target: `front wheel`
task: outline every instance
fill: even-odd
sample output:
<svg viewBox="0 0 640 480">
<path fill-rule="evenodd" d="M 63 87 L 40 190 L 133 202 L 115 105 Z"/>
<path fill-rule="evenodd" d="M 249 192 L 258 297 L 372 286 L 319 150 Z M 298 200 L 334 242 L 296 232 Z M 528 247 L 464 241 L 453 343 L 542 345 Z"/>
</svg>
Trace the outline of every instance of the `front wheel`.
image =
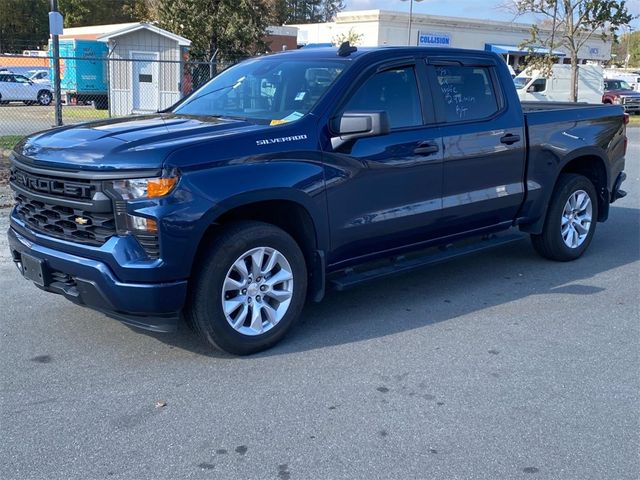
<svg viewBox="0 0 640 480">
<path fill-rule="evenodd" d="M 266 223 L 250 221 L 243 221 L 229 226 L 211 243 L 191 286 L 185 316 L 190 325 L 211 345 L 232 354 L 245 355 L 267 349 L 281 340 L 300 314 L 306 297 L 307 283 L 307 274 L 304 256 L 294 239 L 281 229 Z"/>
<path fill-rule="evenodd" d="M 52 93 L 46 90 L 43 90 L 38 93 L 37 100 L 38 103 L 43 106 L 47 106 L 51 104 L 52 100 Z"/>
<path fill-rule="evenodd" d="M 551 199 L 542 233 L 538 235 L 531 235 L 532 243 L 536 251 L 543 257 L 558 261 L 569 261 L 577 259 L 586 251 L 594 234 L 598 216 L 598 205 L 596 189 L 590 180 L 582 175 L 574 174 L 561 174 L 558 181 Z"/>
</svg>

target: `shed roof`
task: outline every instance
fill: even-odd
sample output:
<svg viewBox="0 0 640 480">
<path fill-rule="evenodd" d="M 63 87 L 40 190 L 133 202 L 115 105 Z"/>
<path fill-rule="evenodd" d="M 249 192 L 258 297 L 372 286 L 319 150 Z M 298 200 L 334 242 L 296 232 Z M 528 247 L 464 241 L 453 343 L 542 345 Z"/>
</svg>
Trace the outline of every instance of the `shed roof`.
<svg viewBox="0 0 640 480">
<path fill-rule="evenodd" d="M 191 41 L 183 37 L 148 23 L 142 22 L 131 24 L 122 24 L 124 28 L 103 34 L 96 39 L 103 41 L 107 41 L 113 38 L 119 37 L 140 30 L 147 30 L 175 41 L 181 46 L 191 46 Z"/>
<path fill-rule="evenodd" d="M 81 27 L 64 28 L 63 33 L 59 38 L 72 38 L 95 39 L 100 36 L 139 24 L 139 22 L 132 22 L 130 23 L 126 23 L 102 25 L 85 26 Z"/>
<path fill-rule="evenodd" d="M 139 30 L 147 30 L 175 41 L 181 46 L 191 46 L 191 41 L 183 37 L 148 23 L 142 22 L 130 22 L 132 23 L 111 24 L 69 28 L 65 28 L 63 34 L 60 38 L 71 38 L 94 39 L 106 42 L 113 38 L 119 37 Z"/>
</svg>

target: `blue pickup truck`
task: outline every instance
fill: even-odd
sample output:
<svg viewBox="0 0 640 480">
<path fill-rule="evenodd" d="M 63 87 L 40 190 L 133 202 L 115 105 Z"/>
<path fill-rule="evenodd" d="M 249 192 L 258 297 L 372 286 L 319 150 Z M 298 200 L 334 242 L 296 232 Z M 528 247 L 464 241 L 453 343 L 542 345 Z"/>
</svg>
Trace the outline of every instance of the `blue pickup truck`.
<svg viewBox="0 0 640 480">
<path fill-rule="evenodd" d="M 156 114 L 68 126 L 35 134 L 21 141 L 13 150 L 10 181 L 16 198 L 8 234 L 12 257 L 24 276 L 40 288 L 101 311 L 130 325 L 162 332 L 172 331 L 183 318 L 212 346 L 236 354 L 249 354 L 271 347 L 283 337 L 301 313 L 305 300 L 321 301 L 326 288 L 343 288 L 505 243 L 529 234 L 538 253 L 554 261 L 578 259 L 590 244 L 597 222 L 606 221 L 611 203 L 625 194 L 621 187 L 627 144 L 625 115 L 621 106 L 574 104 L 521 104 L 504 61 L 491 52 L 397 47 L 360 49 L 344 44 L 338 49 L 324 48 L 292 51 L 251 59 L 230 68 L 168 110 Z"/>
</svg>

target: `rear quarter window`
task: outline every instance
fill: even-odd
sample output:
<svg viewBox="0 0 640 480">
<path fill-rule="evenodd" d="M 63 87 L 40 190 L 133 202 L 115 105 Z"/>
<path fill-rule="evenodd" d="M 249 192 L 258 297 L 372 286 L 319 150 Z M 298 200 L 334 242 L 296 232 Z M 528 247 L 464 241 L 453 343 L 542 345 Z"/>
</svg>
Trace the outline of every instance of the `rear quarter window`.
<svg viewBox="0 0 640 480">
<path fill-rule="evenodd" d="M 445 119 L 446 123 L 486 119 L 496 114 L 500 109 L 499 103 L 489 67 L 443 66 L 436 66 L 436 72 L 437 84 L 434 93 L 436 100 L 440 105 Z"/>
</svg>

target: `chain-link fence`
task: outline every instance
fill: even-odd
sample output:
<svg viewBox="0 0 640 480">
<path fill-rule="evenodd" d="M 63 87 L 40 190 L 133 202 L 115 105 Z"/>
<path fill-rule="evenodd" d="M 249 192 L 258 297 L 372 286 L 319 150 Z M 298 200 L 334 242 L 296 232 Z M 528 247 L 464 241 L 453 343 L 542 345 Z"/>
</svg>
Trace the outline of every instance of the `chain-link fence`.
<svg viewBox="0 0 640 480">
<path fill-rule="evenodd" d="M 72 56 L 65 55 L 61 47 L 60 66 L 61 92 L 60 99 L 55 98 L 53 82 L 53 61 L 48 57 L 31 57 L 12 55 L 0 55 L 0 150 L 9 148 L 23 136 L 55 126 L 55 102 L 61 101 L 62 123 L 66 125 L 117 117 L 152 113 L 169 107 L 210 79 L 214 71 L 213 66 L 206 62 L 191 61 L 186 58 L 179 60 L 167 60 L 162 50 L 154 51 L 148 48 L 130 48 L 118 55 L 104 51 L 104 55 L 97 55 L 95 50 L 85 47 Z"/>
</svg>

